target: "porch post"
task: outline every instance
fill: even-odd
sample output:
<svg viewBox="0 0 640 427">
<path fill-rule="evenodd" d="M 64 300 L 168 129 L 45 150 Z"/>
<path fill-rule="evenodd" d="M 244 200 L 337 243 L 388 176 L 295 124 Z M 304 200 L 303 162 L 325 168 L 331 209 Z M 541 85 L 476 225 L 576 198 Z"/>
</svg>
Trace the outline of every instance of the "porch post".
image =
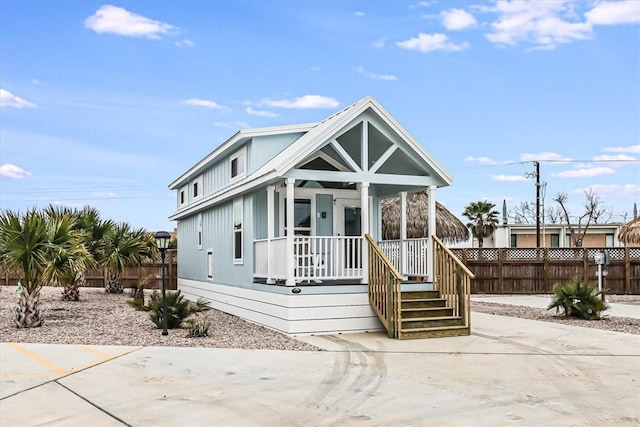
<svg viewBox="0 0 640 427">
<path fill-rule="evenodd" d="M 275 225 L 274 224 L 274 198 L 275 186 L 271 185 L 267 187 L 267 239 L 268 251 L 267 258 L 268 256 L 267 264 L 268 262 L 267 273 L 267 284 L 272 284 L 276 282 L 273 278 L 273 261 L 272 240 L 275 234 L 274 229 Z"/>
<path fill-rule="evenodd" d="M 287 178 L 286 181 L 286 206 L 285 206 L 287 218 L 286 225 L 287 232 L 286 243 L 286 247 L 287 259 L 286 257 L 287 273 L 286 286 L 295 286 L 295 267 L 294 240 L 294 234 L 295 222 L 294 213 L 295 199 L 294 190 L 295 178 Z"/>
<path fill-rule="evenodd" d="M 407 270 L 407 246 L 406 242 L 407 236 L 407 200 L 406 202 L 407 192 L 402 191 L 404 192 L 400 192 L 400 259 L 400 272 L 404 278 L 404 274 Z"/>
<path fill-rule="evenodd" d="M 369 214 L 369 182 L 364 182 L 360 184 L 361 202 L 361 224 L 362 236 L 360 244 L 361 246 L 361 256 L 362 274 L 361 283 L 365 284 L 368 283 L 368 248 L 366 245 L 364 235 L 370 233 Z"/>
<path fill-rule="evenodd" d="M 436 230 L 436 186 L 432 185 L 427 189 L 428 209 L 428 238 L 427 261 L 427 273 L 430 281 L 433 282 L 435 279 L 435 266 L 433 262 L 433 242 L 432 235 L 437 235 Z"/>
</svg>

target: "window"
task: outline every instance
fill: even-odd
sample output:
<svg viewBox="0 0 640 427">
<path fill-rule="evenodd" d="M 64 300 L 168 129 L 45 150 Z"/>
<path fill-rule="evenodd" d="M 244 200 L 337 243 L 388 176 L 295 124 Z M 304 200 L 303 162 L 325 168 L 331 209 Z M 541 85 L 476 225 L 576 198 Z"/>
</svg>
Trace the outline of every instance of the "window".
<svg viewBox="0 0 640 427">
<path fill-rule="evenodd" d="M 204 188 L 202 183 L 202 179 L 203 180 L 202 175 L 195 178 L 192 182 L 192 198 L 195 199 L 202 197 L 204 192 Z"/>
<path fill-rule="evenodd" d="M 183 189 L 181 192 L 180 190 L 180 205 L 184 204 L 185 202 L 185 193 Z"/>
<path fill-rule="evenodd" d="M 517 234 L 511 234 L 510 237 L 510 247 L 513 248 L 517 248 Z"/>
<path fill-rule="evenodd" d="M 294 204 L 294 234 L 307 236 L 311 235 L 311 199 L 295 199 Z M 285 236 L 287 232 L 287 220 L 286 197 L 284 201 L 285 205 L 284 214 Z"/>
<path fill-rule="evenodd" d="M 553 248 L 557 248 L 559 247 L 560 239 L 560 235 L 558 234 L 552 234 L 550 235 L 551 241 L 551 247 Z"/>
<path fill-rule="evenodd" d="M 200 213 L 197 218 L 198 228 L 198 249 L 202 249 L 203 241 L 202 228 L 202 214 Z"/>
<path fill-rule="evenodd" d="M 238 179 L 246 175 L 246 149 L 242 149 L 230 157 L 231 163 L 231 179 L 233 180 Z"/>
<path fill-rule="evenodd" d="M 606 233 L 605 236 L 605 246 L 607 247 L 611 247 L 615 246 L 614 239 L 614 234 L 612 233 Z"/>
<path fill-rule="evenodd" d="M 243 225 L 243 200 L 244 199 L 240 198 L 233 201 L 233 244 L 234 260 L 234 264 L 242 264 L 243 260 L 243 249 L 242 245 L 243 239 L 242 229 Z"/>
<path fill-rule="evenodd" d="M 207 278 L 209 279 L 213 279 L 213 249 L 207 249 Z"/>
</svg>

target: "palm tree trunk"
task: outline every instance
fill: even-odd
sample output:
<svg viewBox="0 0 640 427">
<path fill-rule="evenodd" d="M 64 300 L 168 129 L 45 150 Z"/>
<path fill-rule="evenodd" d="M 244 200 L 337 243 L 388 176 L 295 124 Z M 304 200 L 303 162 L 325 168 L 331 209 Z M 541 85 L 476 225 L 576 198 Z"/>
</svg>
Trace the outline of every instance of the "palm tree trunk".
<svg viewBox="0 0 640 427">
<path fill-rule="evenodd" d="M 40 309 L 40 292 L 42 287 L 38 286 L 29 293 L 28 286 L 23 286 L 18 304 L 18 305 L 15 309 L 15 317 L 14 322 L 18 328 L 29 328 L 42 326 L 44 319 L 43 314 Z"/>
<path fill-rule="evenodd" d="M 105 286 L 105 292 L 110 293 L 123 293 L 124 289 L 121 283 L 121 279 L 119 274 L 117 274 L 110 273 L 109 278 Z"/>
</svg>

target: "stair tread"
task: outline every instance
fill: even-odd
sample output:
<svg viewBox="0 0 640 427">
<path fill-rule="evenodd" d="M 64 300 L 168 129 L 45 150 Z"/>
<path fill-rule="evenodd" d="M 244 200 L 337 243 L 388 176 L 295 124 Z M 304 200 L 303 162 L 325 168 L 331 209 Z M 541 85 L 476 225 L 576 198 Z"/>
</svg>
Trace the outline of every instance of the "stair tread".
<svg viewBox="0 0 640 427">
<path fill-rule="evenodd" d="M 440 320 L 455 320 L 463 318 L 460 316 L 435 316 L 433 317 L 426 317 L 406 318 L 402 318 L 402 322 L 419 321 Z"/>
<path fill-rule="evenodd" d="M 451 307 L 441 306 L 443 307 L 407 307 L 401 308 L 401 311 L 408 311 L 406 312 L 413 311 L 422 311 L 420 310 L 428 311 L 449 310 L 453 310 L 453 308 Z"/>
<path fill-rule="evenodd" d="M 441 326 L 437 327 L 417 328 L 401 328 L 401 332 L 424 332 L 440 330 L 448 330 L 467 329 L 470 327 L 468 326 L 460 325 L 456 325 L 454 326 Z"/>
</svg>

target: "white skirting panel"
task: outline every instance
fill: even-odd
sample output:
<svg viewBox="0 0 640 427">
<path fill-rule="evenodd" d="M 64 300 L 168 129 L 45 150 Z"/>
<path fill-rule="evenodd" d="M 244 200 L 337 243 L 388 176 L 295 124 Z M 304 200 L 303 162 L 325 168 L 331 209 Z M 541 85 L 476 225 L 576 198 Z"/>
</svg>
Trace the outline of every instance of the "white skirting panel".
<svg viewBox="0 0 640 427">
<path fill-rule="evenodd" d="M 194 301 L 201 297 L 210 302 L 210 307 L 291 335 L 327 334 L 378 331 L 384 328 L 369 304 L 367 293 L 306 295 L 298 294 L 281 294 L 249 289 L 178 278 L 178 288 L 187 299 Z"/>
</svg>

